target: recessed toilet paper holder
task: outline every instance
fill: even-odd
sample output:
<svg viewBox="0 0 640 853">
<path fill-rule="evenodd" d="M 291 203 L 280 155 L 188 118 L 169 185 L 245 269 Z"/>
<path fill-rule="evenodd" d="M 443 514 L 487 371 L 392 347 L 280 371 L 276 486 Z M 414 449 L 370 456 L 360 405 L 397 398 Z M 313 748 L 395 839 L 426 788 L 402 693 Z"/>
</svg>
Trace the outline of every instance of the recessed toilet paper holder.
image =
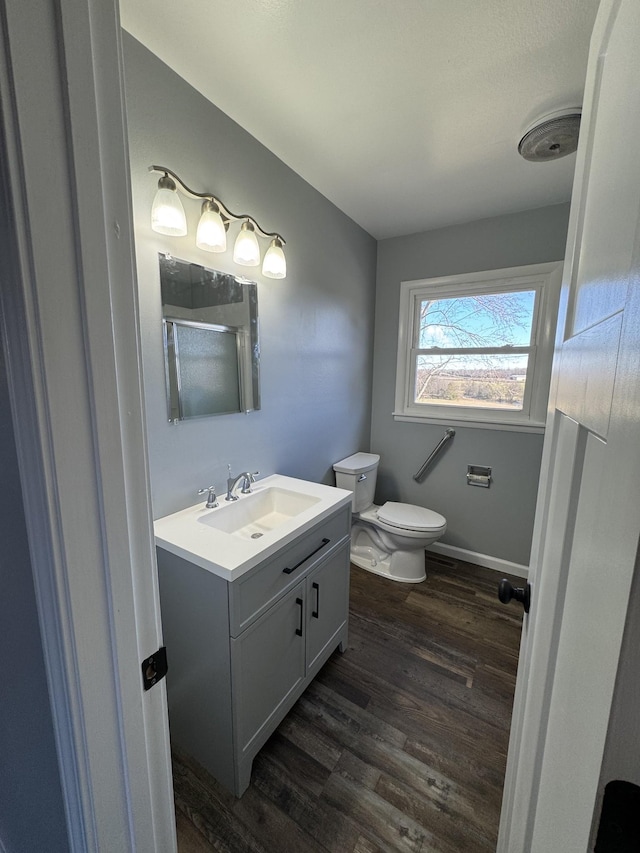
<svg viewBox="0 0 640 853">
<path fill-rule="evenodd" d="M 491 473 L 492 469 L 488 466 L 472 465 L 468 465 L 466 478 L 468 485 L 489 488 L 492 478 Z"/>
</svg>

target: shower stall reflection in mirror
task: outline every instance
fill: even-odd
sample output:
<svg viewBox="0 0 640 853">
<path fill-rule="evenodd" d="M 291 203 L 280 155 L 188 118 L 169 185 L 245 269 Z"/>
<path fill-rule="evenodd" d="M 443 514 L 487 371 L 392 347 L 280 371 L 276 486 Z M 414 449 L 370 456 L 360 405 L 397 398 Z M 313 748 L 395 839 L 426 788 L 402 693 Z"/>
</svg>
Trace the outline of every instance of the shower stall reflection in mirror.
<svg viewBox="0 0 640 853">
<path fill-rule="evenodd" d="M 163 334 L 168 416 L 171 423 L 190 418 L 252 411 L 260 408 L 257 288 L 255 283 L 160 254 L 160 270 L 163 316 Z"/>
<path fill-rule="evenodd" d="M 163 326 L 169 417 L 170 421 L 212 415 L 243 412 L 244 391 L 240 366 L 242 349 L 241 330 L 231 327 L 209 325 L 171 318 L 163 318 Z"/>
</svg>

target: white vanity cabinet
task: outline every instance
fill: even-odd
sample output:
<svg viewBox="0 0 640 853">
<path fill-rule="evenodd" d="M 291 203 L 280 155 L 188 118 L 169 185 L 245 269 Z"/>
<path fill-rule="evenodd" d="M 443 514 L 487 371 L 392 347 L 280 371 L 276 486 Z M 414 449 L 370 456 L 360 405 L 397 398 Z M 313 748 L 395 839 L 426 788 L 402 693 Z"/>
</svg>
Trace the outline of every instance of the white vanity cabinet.
<svg viewBox="0 0 640 853">
<path fill-rule="evenodd" d="M 249 785 L 253 758 L 333 651 L 346 649 L 348 622 L 350 508 L 342 506 L 339 510 L 233 581 L 225 579 L 158 546 L 158 563 L 163 630 L 169 665 L 167 683 L 172 744 L 195 757 L 209 772 L 238 797 Z"/>
</svg>

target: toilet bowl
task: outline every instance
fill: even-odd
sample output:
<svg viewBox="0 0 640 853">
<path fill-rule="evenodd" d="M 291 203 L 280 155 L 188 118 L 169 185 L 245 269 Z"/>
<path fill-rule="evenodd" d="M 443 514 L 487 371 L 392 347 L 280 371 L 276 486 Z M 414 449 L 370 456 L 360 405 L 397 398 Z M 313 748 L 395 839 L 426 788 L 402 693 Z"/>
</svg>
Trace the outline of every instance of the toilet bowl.
<svg viewBox="0 0 640 853">
<path fill-rule="evenodd" d="M 352 504 L 353 518 L 351 537 L 351 562 L 368 571 L 406 583 L 417 583 L 426 579 L 425 562 L 425 548 L 440 538 L 446 530 L 446 519 L 438 513 L 415 505 L 390 501 L 380 506 L 373 504 L 379 455 L 359 452 L 333 465 L 337 486 L 353 492 Z"/>
</svg>

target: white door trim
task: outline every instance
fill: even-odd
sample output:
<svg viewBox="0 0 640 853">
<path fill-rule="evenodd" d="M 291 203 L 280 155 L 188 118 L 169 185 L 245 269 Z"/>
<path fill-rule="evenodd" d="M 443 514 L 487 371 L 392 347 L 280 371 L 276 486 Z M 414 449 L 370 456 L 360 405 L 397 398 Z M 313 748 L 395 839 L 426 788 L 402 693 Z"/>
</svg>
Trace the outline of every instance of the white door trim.
<svg viewBox="0 0 640 853">
<path fill-rule="evenodd" d="M 0 22 L 4 58 L 0 62 L 0 86 L 9 186 L 7 190 L 15 227 L 15 275 L 2 292 L 2 312 L 9 379 L 37 600 L 72 851 L 176 851 L 164 682 L 143 694 L 139 661 L 155 651 L 161 640 L 145 441 L 133 255 L 132 222 L 122 88 L 119 15 L 116 0 L 2 0 Z"/>
<path fill-rule="evenodd" d="M 511 853 L 528 850 L 534 814 L 531 807 L 537 793 L 555 662 L 567 581 L 565 553 L 567 543 L 542 537 L 548 517 L 552 516 L 560 527 L 569 525 L 570 516 L 575 510 L 574 499 L 578 489 L 586 436 L 575 421 L 564 417 L 555 417 L 549 422 L 543 464 L 546 473 L 540 484 L 532 564 L 538 567 L 537 575 L 540 580 L 539 566 L 545 564 L 545 583 L 534 583 L 531 610 L 524 624 L 517 679 L 519 695 L 513 714 L 509 748 L 509 760 L 506 774 L 498 853 Z M 526 654 L 528 634 L 535 631 L 536 642 L 530 654 Z M 558 460 L 552 471 L 548 466 L 548 459 L 552 456 Z M 555 479 L 564 486 L 552 490 Z"/>
</svg>

